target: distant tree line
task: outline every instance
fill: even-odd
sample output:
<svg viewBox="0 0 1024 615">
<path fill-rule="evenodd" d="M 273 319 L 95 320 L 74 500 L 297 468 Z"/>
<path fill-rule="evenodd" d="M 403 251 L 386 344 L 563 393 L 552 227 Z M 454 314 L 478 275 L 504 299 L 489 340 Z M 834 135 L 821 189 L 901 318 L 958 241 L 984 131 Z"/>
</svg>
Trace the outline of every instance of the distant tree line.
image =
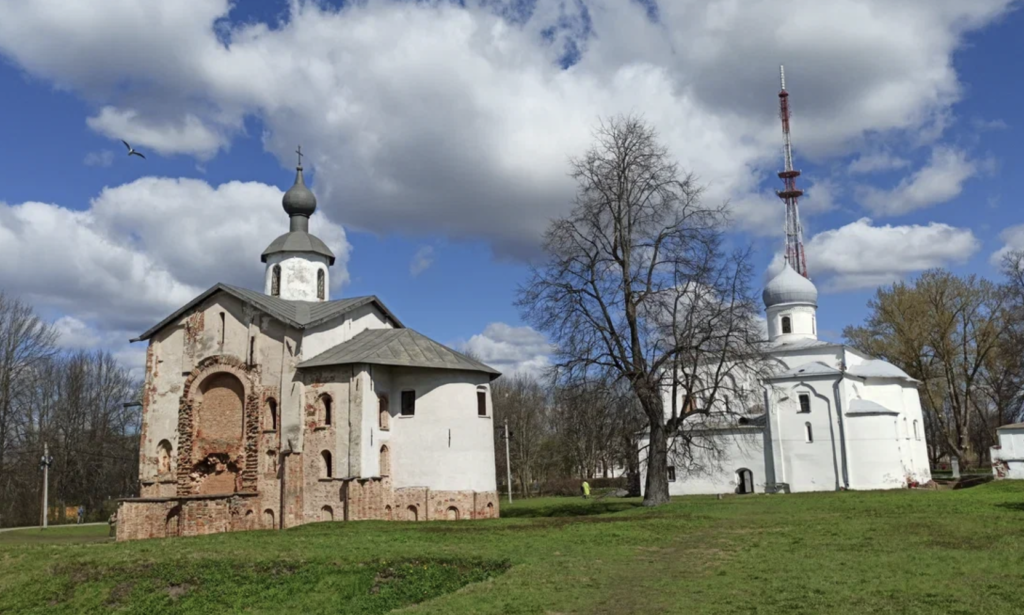
<svg viewBox="0 0 1024 615">
<path fill-rule="evenodd" d="M 914 280 L 879 288 L 869 304 L 869 315 L 863 325 L 846 327 L 843 335 L 852 346 L 892 362 L 918 381 L 932 464 L 955 457 L 963 467 L 980 467 L 990 462 L 990 447 L 997 443 L 996 430 L 1001 425 L 1024 421 L 1024 252 L 1011 252 L 1002 261 L 1002 280 L 993 281 L 973 275 L 959 276 L 942 269 L 929 270 Z"/>
<path fill-rule="evenodd" d="M 58 335 L 52 324 L 43 321 L 26 303 L 0 293 L 0 527 L 38 524 L 41 520 L 42 472 L 40 463 L 46 443 L 52 460 L 49 472 L 49 506 L 63 513 L 66 507 L 85 506 L 89 519 L 101 519 L 114 498 L 138 494 L 138 445 L 141 408 L 124 405 L 138 399 L 140 385 L 112 355 L 104 351 L 63 351 L 57 346 Z"/>
<path fill-rule="evenodd" d="M 496 473 L 502 486 L 506 483 L 506 459 L 502 428 L 506 421 L 511 435 L 508 445 L 514 494 L 576 494 L 583 479 L 617 478 L 613 483 L 639 495 L 639 472 L 638 439 L 644 424 L 643 412 L 627 388 L 608 381 L 592 381 L 569 386 L 554 381 L 547 375 L 536 377 L 520 374 L 514 374 L 494 381 L 492 391 L 496 430 L 495 449 Z"/>
</svg>

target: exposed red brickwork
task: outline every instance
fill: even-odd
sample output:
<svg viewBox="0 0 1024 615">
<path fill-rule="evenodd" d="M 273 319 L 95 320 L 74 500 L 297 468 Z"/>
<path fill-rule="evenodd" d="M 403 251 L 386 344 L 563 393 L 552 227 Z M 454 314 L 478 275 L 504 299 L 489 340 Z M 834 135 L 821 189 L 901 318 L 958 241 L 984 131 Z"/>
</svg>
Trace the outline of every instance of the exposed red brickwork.
<svg viewBox="0 0 1024 615">
<path fill-rule="evenodd" d="M 254 369 L 235 357 L 227 356 L 214 356 L 201 361 L 185 380 L 182 395 L 179 402 L 178 429 L 179 436 L 177 474 L 179 496 L 239 492 L 256 493 L 259 470 L 259 421 L 261 393 L 252 383 L 258 381 Z"/>
</svg>

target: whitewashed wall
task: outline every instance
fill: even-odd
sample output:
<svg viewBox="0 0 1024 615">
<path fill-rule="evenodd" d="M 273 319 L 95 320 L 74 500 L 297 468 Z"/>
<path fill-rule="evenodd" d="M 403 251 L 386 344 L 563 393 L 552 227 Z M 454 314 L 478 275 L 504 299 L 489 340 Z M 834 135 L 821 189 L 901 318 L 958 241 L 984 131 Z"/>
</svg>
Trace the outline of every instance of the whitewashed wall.
<svg viewBox="0 0 1024 615">
<path fill-rule="evenodd" d="M 268 255 L 265 272 L 265 294 L 270 297 L 272 289 L 273 268 L 276 264 L 281 266 L 280 298 L 287 300 L 308 301 L 314 302 L 322 300 L 317 297 L 318 283 L 317 271 L 323 270 L 324 274 L 325 301 L 330 299 L 330 280 L 329 261 L 327 257 L 316 253 L 280 253 Z"/>
<path fill-rule="evenodd" d="M 681 460 L 675 459 L 670 455 L 668 466 L 675 467 L 676 480 L 669 482 L 669 495 L 674 496 L 706 494 L 724 494 L 735 493 L 739 485 L 738 470 L 747 469 L 751 471 L 753 479 L 755 492 L 761 493 L 765 491 L 766 476 L 763 443 L 764 439 L 762 431 L 750 428 L 723 429 L 716 432 L 721 451 L 718 459 L 703 459 L 699 469 L 687 470 Z M 641 493 L 646 490 L 646 459 L 641 452 Z M 641 443 L 642 451 L 647 451 L 648 440 L 644 438 Z"/>
<path fill-rule="evenodd" d="M 998 431 L 999 441 L 999 448 L 991 449 L 993 461 L 1004 461 L 1008 467 L 1006 478 L 1024 480 L 1024 428 L 1017 429 L 1002 429 Z"/>
<path fill-rule="evenodd" d="M 312 358 L 333 347 L 350 339 L 365 330 L 370 329 L 393 328 L 387 318 L 373 304 L 367 304 L 329 321 L 304 330 L 301 352 L 303 360 Z"/>
<path fill-rule="evenodd" d="M 387 439 L 391 452 L 393 485 L 397 488 L 417 486 L 440 490 L 496 491 L 493 431 L 494 427 L 488 376 L 482 373 L 410 368 L 392 368 L 390 376 L 391 424 Z M 416 390 L 416 414 L 411 417 L 400 416 L 402 390 Z M 487 417 L 477 416 L 477 386 L 484 386 L 487 390 Z M 381 376 L 376 384 L 378 388 L 386 380 Z"/>
</svg>

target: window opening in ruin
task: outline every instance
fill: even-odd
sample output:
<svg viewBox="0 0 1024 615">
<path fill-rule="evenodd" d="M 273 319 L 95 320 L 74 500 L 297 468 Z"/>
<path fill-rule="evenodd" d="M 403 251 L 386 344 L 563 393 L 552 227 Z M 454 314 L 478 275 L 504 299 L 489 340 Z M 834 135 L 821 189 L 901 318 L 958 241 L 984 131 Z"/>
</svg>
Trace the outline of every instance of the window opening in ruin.
<svg viewBox="0 0 1024 615">
<path fill-rule="evenodd" d="M 268 429 L 272 431 L 277 431 L 277 403 L 275 399 L 269 398 L 267 401 L 267 421 Z"/>
<path fill-rule="evenodd" d="M 418 521 L 418 514 L 417 507 L 413 505 L 409 505 L 407 509 L 408 520 L 414 521 Z"/>
<path fill-rule="evenodd" d="M 318 269 L 317 276 L 317 296 L 319 300 L 325 300 L 325 274 L 323 269 Z"/>
<path fill-rule="evenodd" d="M 457 507 L 451 506 L 446 509 L 446 516 L 448 520 L 455 521 L 459 520 L 460 516 L 460 513 Z"/>
<path fill-rule="evenodd" d="M 271 290 L 271 296 L 280 296 L 281 269 L 280 265 L 275 264 L 272 269 Z"/>
<path fill-rule="evenodd" d="M 277 474 L 277 454 L 275 450 L 270 450 L 266 452 L 267 460 L 267 474 Z"/>
<path fill-rule="evenodd" d="M 487 416 L 486 403 L 486 392 L 482 387 L 477 389 L 477 406 L 478 416 Z"/>
<path fill-rule="evenodd" d="M 378 399 L 379 405 L 379 428 L 384 431 L 389 431 L 389 418 L 390 420 L 388 399 L 387 395 L 381 394 Z"/>
<path fill-rule="evenodd" d="M 812 427 L 810 422 L 805 422 L 805 434 L 807 443 L 813 443 L 813 438 Z"/>
<path fill-rule="evenodd" d="M 226 317 L 225 312 L 220 312 L 221 327 L 220 330 L 220 350 L 222 354 L 224 351 L 225 342 L 226 322 Z"/>
<path fill-rule="evenodd" d="M 275 529 L 274 516 L 274 512 L 270 509 L 266 509 L 263 514 L 263 521 L 265 529 Z"/>
<path fill-rule="evenodd" d="M 249 366 L 254 368 L 255 364 L 255 337 L 250 337 L 249 354 Z"/>
<path fill-rule="evenodd" d="M 487 517 L 489 518 L 493 518 L 494 514 L 494 504 L 489 502 L 486 507 L 487 511 Z"/>
<path fill-rule="evenodd" d="M 386 520 L 392 520 L 392 509 L 390 505 L 386 505 L 388 506 L 385 506 L 385 516 Z"/>
<path fill-rule="evenodd" d="M 402 391 L 401 396 L 401 416 L 414 416 L 415 412 L 415 391 L 411 390 Z"/>
<path fill-rule="evenodd" d="M 380 460 L 379 458 L 380 472 L 381 476 L 390 476 L 390 454 L 389 449 L 386 445 L 382 445 L 380 449 Z"/>
<path fill-rule="evenodd" d="M 668 466 L 667 471 L 668 477 L 668 481 L 671 482 L 675 482 L 676 478 L 675 466 Z"/>
<path fill-rule="evenodd" d="M 322 462 L 322 476 L 326 478 L 332 478 L 333 474 L 333 470 L 332 457 L 330 452 L 325 450 L 321 452 Z"/>
<path fill-rule="evenodd" d="M 801 413 L 810 413 L 810 396 L 806 394 L 800 394 L 798 397 L 799 400 L 800 410 Z"/>
<path fill-rule="evenodd" d="M 158 474 L 162 475 L 171 473 L 171 461 L 172 447 L 168 440 L 162 440 L 158 445 L 157 457 L 158 467 Z"/>
<path fill-rule="evenodd" d="M 332 424 L 332 398 L 328 395 L 324 395 L 321 397 L 324 411 L 323 419 L 323 423 L 326 427 Z"/>
<path fill-rule="evenodd" d="M 791 324 L 791 320 L 789 316 L 784 316 L 781 321 L 782 327 L 782 334 L 788 334 L 792 332 Z"/>
<path fill-rule="evenodd" d="M 329 506 L 324 505 L 321 510 L 321 521 L 333 521 L 333 509 Z"/>
</svg>

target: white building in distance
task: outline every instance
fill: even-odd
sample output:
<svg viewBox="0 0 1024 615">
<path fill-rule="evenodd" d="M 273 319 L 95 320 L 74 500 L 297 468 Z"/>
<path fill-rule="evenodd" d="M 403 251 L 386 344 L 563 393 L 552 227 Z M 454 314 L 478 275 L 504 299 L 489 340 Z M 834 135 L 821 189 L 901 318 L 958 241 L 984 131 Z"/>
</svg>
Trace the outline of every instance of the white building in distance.
<svg viewBox="0 0 1024 615">
<path fill-rule="evenodd" d="M 995 478 L 1000 479 L 1008 478 L 1024 480 L 1024 423 L 1017 423 L 1002 426 L 997 429 L 999 444 L 991 448 L 992 467 Z"/>
<path fill-rule="evenodd" d="M 669 454 L 669 490 L 671 495 L 734 493 L 896 489 L 929 482 L 931 478 L 917 381 L 890 363 L 872 357 L 846 345 L 817 340 L 816 316 L 818 291 L 813 283 L 788 265 L 766 285 L 763 292 L 773 374 L 755 385 L 763 388 L 764 410 L 755 414 L 721 408 L 699 419 L 703 436 L 714 441 L 718 457 L 696 468 Z M 671 408 L 671 393 L 665 393 L 665 408 Z M 641 451 L 646 450 L 646 441 L 641 441 Z"/>
</svg>

